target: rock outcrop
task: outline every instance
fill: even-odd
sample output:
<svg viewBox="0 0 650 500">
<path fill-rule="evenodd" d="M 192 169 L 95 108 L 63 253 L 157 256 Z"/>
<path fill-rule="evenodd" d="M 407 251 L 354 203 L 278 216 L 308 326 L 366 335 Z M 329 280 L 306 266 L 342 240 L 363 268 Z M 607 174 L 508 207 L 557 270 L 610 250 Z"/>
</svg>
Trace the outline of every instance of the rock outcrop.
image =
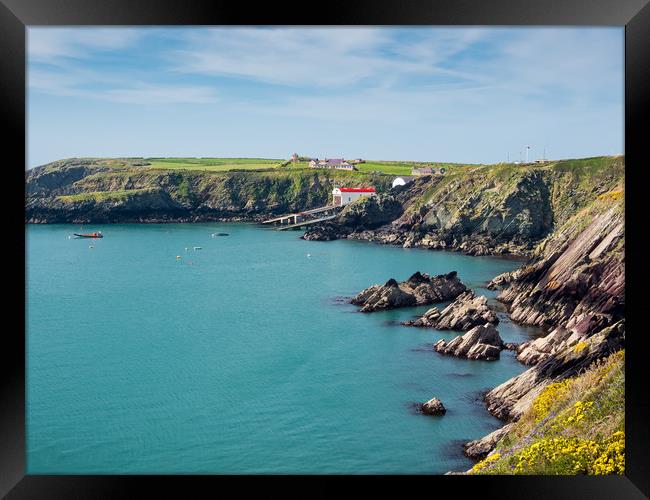
<svg viewBox="0 0 650 500">
<path fill-rule="evenodd" d="M 464 335 L 456 337 L 448 343 L 443 339 L 440 340 L 434 345 L 434 349 L 441 354 L 451 355 L 471 359 L 478 359 L 490 361 L 499 359 L 500 355 L 500 351 L 504 348 L 504 344 L 498 332 L 494 326 L 488 323 L 484 325 L 474 327 Z"/>
<path fill-rule="evenodd" d="M 480 439 L 471 441 L 463 445 L 463 450 L 466 456 L 476 460 L 480 460 L 486 457 L 495 447 L 498 441 L 506 435 L 514 425 L 510 423 L 496 430 Z"/>
<path fill-rule="evenodd" d="M 337 219 L 337 223 L 346 228 L 350 228 L 354 230 L 374 228 L 393 221 L 401 215 L 403 211 L 401 204 L 390 194 L 381 194 L 376 196 L 361 198 L 353 203 L 346 205 L 341 212 Z"/>
<path fill-rule="evenodd" d="M 537 396 L 549 383 L 573 376 L 589 366 L 594 361 L 604 357 L 624 347 L 625 329 L 623 320 L 613 325 L 605 328 L 590 336 L 582 336 L 582 341 L 575 337 L 572 341 L 563 343 L 562 349 L 555 352 L 536 365 L 519 375 L 510 379 L 487 393 L 485 397 L 487 408 L 492 414 L 501 419 L 515 420 L 530 407 Z"/>
<path fill-rule="evenodd" d="M 502 290 L 498 298 L 508 305 L 513 320 L 521 323 L 541 326 L 551 331 L 547 335 L 515 346 L 518 360 L 532 367 L 521 374 L 506 381 L 486 394 L 485 401 L 488 410 L 498 418 L 514 421 L 530 408 L 539 394 L 551 383 L 576 376 L 593 363 L 624 347 L 625 335 L 624 308 L 625 301 L 623 192 L 615 189 L 600 195 L 589 205 L 574 215 L 566 218 L 565 223 L 539 245 L 529 263 L 516 271 L 498 276 L 487 287 Z M 507 425 L 499 431 L 464 446 L 478 458 L 507 433 Z"/>
<path fill-rule="evenodd" d="M 425 305 L 454 299 L 467 289 L 454 271 L 449 273 L 431 277 L 427 274 L 416 272 L 407 280 L 400 283 L 391 278 L 383 285 L 374 285 L 365 289 L 349 301 L 353 304 L 361 307 L 360 312 L 371 312 L 402 307 Z"/>
<path fill-rule="evenodd" d="M 560 326 L 567 330 L 588 334 L 614 323 L 623 317 L 625 297 L 624 258 L 624 215 L 621 207 L 614 206 L 599 213 L 587 212 L 568 224 L 540 247 L 538 255 L 527 265 L 497 280 L 505 287 L 498 298 L 509 306 L 511 316 L 514 321 L 525 324 L 536 325 L 550 329 Z"/>
<path fill-rule="evenodd" d="M 352 233 L 369 230 L 391 222 L 400 216 L 403 212 L 403 208 L 400 202 L 390 194 L 380 194 L 376 196 L 362 198 L 345 206 L 339 215 L 334 221 L 314 226 L 307 230 L 302 237 L 302 239 L 314 241 L 325 241 L 346 238 Z"/>
<path fill-rule="evenodd" d="M 446 409 L 443 404 L 439 399 L 434 397 L 425 403 L 422 404 L 421 407 L 422 412 L 428 415 L 438 416 L 446 414 Z"/>
<path fill-rule="evenodd" d="M 441 330 L 452 330 L 467 331 L 474 327 L 488 323 L 496 325 L 499 321 L 497 316 L 487 303 L 487 298 L 483 296 L 478 296 L 471 290 L 463 293 L 456 298 L 455 301 L 441 311 L 435 307 L 428 310 L 424 315 L 417 319 L 406 321 L 403 324 L 407 326 L 429 327 Z"/>
</svg>

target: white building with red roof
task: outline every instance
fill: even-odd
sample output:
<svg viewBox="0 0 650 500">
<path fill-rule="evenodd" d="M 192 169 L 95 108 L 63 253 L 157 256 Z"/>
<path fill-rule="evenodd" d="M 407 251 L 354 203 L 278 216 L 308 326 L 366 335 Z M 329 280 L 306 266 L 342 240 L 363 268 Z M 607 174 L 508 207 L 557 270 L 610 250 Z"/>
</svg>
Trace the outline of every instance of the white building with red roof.
<svg viewBox="0 0 650 500">
<path fill-rule="evenodd" d="M 334 188 L 332 192 L 333 198 L 332 203 L 336 206 L 343 206 L 349 203 L 353 202 L 362 197 L 370 197 L 375 195 L 376 191 L 374 187 L 352 188 L 346 188 L 343 187 L 339 188 Z"/>
</svg>

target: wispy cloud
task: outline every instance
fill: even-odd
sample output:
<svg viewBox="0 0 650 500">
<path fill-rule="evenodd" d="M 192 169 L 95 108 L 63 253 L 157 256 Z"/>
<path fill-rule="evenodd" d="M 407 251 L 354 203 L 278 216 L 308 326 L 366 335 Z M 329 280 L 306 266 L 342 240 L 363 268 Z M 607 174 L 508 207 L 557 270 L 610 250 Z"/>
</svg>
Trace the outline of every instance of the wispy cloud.
<svg viewBox="0 0 650 500">
<path fill-rule="evenodd" d="M 136 29 L 126 28 L 36 28 L 28 29 L 27 46 L 28 59 L 33 62 L 54 63 L 62 59 L 86 58 L 95 56 L 98 51 L 111 51 L 124 49 L 134 44 L 143 34 Z"/>
<path fill-rule="evenodd" d="M 623 77 L 623 32 L 614 28 L 402 28 L 326 27 L 314 28 L 28 28 L 28 81 L 31 103 L 47 102 L 54 106 L 44 106 L 41 140 L 52 140 L 51 122 L 46 115 L 66 96 L 68 127 L 88 136 L 87 128 L 74 129 L 88 111 L 120 124 L 114 140 L 125 144 L 148 133 L 139 127 L 128 132 L 122 116 L 130 114 L 133 123 L 148 117 L 153 152 L 161 138 L 197 145 L 196 154 L 209 154 L 217 139 L 232 149 L 229 154 L 280 156 L 302 139 L 304 152 L 335 150 L 348 143 L 351 155 L 383 150 L 385 157 L 399 158 L 403 151 L 420 158 L 485 161 L 504 159 L 508 150 L 515 153 L 521 144 L 552 143 L 556 151 L 597 153 L 622 150 Z M 187 105 L 190 112 L 181 114 L 171 105 Z M 39 107 L 29 105 L 33 117 L 39 116 Z"/>
<path fill-rule="evenodd" d="M 164 84 L 139 82 L 128 82 L 127 86 L 122 79 L 115 78 L 111 79 L 101 78 L 101 75 L 93 72 L 76 72 L 63 74 L 41 69 L 29 70 L 28 81 L 31 89 L 43 92 L 51 95 L 102 100 L 139 105 L 176 104 L 190 104 L 213 103 L 220 99 L 215 89 L 209 86 Z"/>
<path fill-rule="evenodd" d="M 103 97 L 113 101 L 132 104 L 174 104 L 181 103 L 192 104 L 213 103 L 219 100 L 215 91 L 212 87 L 168 85 L 139 84 L 131 88 L 117 88 L 108 90 L 102 94 Z"/>
<path fill-rule="evenodd" d="M 74 29 L 43 28 L 45 29 L 29 29 L 28 54 L 30 65 L 28 69 L 28 85 L 31 90 L 52 95 L 103 100 L 113 102 L 145 105 L 211 103 L 218 101 L 218 94 L 214 86 L 183 83 L 156 82 L 156 72 L 139 71 L 137 67 L 126 70 L 121 66 L 113 70 L 114 62 L 106 68 L 97 65 L 100 56 L 116 57 L 124 64 L 125 54 L 129 54 L 150 32 L 127 28 L 107 29 Z M 151 81 L 143 81 L 140 77 L 148 77 Z"/>
<path fill-rule="evenodd" d="M 173 51 L 169 57 L 176 61 L 175 68 L 177 72 L 216 76 L 237 76 L 274 84 L 293 86 L 309 85 L 317 88 L 330 87 L 339 88 L 359 83 L 372 87 L 384 86 L 388 83 L 414 76 L 446 75 L 466 78 L 471 77 L 440 65 L 478 40 L 485 34 L 484 30 L 467 30 L 455 35 L 451 32 L 414 30 L 416 40 L 400 40 L 393 31 L 373 28 L 343 28 L 233 29 L 215 29 L 190 33 L 183 48 Z"/>
</svg>

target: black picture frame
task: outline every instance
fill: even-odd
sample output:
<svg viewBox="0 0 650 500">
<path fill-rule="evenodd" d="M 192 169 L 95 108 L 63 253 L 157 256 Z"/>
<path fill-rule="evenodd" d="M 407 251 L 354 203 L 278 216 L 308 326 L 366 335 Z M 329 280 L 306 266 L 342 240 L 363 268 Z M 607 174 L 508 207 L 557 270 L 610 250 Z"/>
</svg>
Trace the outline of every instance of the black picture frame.
<svg viewBox="0 0 650 500">
<path fill-rule="evenodd" d="M 5 163 L 3 177 L 8 180 L 3 201 L 10 216 L 10 230 L 5 231 L 5 245 L 9 250 L 6 267 L 13 268 L 7 291 L 7 311 L 19 321 L 12 327 L 5 321 L 0 369 L 0 494 L 12 498 L 99 498 L 136 497 L 145 492 L 159 496 L 190 497 L 188 490 L 199 487 L 218 495 L 225 484 L 255 491 L 272 486 L 285 489 L 287 477 L 171 476 L 25 476 L 25 319 L 24 270 L 18 263 L 25 260 L 24 193 L 18 186 L 25 181 L 19 165 L 25 163 L 25 27 L 40 25 L 528 25 L 625 26 L 625 79 L 626 237 L 626 325 L 626 474 L 622 476 L 595 477 L 501 476 L 413 476 L 345 477 L 346 481 L 384 489 L 388 485 L 410 486 L 420 495 L 439 494 L 443 489 L 483 497 L 542 499 L 649 498 L 648 392 L 645 383 L 648 373 L 644 345 L 649 334 L 640 322 L 642 304 L 643 236 L 646 227 L 643 206 L 644 137 L 642 131 L 650 110 L 650 7 L 647 0 L 356 0 L 298 4 L 267 2 L 256 5 L 218 0 L 196 0 L 189 2 L 161 0 L 0 0 L 0 98 L 4 128 Z M 342 493 L 338 475 L 320 483 L 318 493 Z"/>
</svg>

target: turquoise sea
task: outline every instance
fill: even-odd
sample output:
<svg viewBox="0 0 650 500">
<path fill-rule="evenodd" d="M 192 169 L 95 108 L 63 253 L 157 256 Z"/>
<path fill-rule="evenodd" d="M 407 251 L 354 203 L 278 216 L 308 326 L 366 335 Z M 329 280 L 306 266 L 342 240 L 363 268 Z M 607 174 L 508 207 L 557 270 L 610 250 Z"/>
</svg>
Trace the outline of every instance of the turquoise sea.
<svg viewBox="0 0 650 500">
<path fill-rule="evenodd" d="M 470 361 L 437 355 L 430 347 L 438 338 L 453 338 L 454 333 L 400 326 L 398 322 L 425 311 L 428 307 L 364 314 L 340 299 L 393 277 L 402 281 L 416 271 L 438 274 L 456 270 L 467 285 L 493 297 L 494 293 L 481 288 L 491 277 L 519 266 L 518 261 L 384 246 L 352 241 L 310 242 L 299 239 L 300 232 L 280 232 L 250 224 L 88 225 L 83 231 L 103 230 L 102 240 L 68 239 L 79 225 L 27 225 L 27 470 L 29 474 L 144 473 L 441 473 L 469 468 L 473 463 L 461 454 L 461 443 L 484 435 L 500 426 L 479 401 L 482 392 L 525 370 L 507 350 L 497 362 Z M 449 410 L 444 417 L 430 417 L 414 412 L 413 404 L 439 397 Z M 503 314 L 499 330 L 505 341 L 523 341 L 536 333 L 511 324 Z M 230 236 L 211 237 L 218 231 Z"/>
</svg>

